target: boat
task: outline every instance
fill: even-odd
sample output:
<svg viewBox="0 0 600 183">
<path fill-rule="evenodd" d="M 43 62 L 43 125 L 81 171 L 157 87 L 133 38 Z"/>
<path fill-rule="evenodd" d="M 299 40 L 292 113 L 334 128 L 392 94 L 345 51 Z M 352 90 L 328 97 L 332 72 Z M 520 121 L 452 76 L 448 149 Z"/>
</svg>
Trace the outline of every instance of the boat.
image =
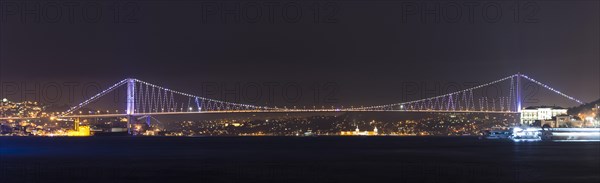
<svg viewBox="0 0 600 183">
<path fill-rule="evenodd" d="M 555 141 L 600 141 L 600 128 L 551 128 L 547 130 L 549 137 L 548 139 Z"/>
<path fill-rule="evenodd" d="M 540 141 L 544 140 L 553 141 L 600 141 L 600 128 L 548 128 L 521 126 L 516 127 L 506 128 L 494 128 L 483 132 L 483 138 L 488 139 L 510 139 L 514 141 Z"/>
<path fill-rule="evenodd" d="M 514 141 L 540 141 L 547 138 L 542 138 L 547 135 L 543 135 L 546 134 L 542 128 L 532 127 L 526 128 L 518 127 L 514 127 L 510 136 L 508 137 Z"/>
<path fill-rule="evenodd" d="M 510 129 L 506 128 L 502 128 L 496 127 L 489 130 L 485 130 L 483 133 L 483 138 L 488 139 L 509 139 L 512 134 Z"/>
</svg>

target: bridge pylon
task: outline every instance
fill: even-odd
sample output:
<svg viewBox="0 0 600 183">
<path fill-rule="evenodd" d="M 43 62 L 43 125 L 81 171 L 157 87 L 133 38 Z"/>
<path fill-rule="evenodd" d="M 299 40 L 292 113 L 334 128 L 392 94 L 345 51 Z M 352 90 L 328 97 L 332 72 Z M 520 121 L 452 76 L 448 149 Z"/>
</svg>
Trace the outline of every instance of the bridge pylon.
<svg viewBox="0 0 600 183">
<path fill-rule="evenodd" d="M 136 104 L 135 97 L 136 90 L 135 89 L 136 83 L 135 79 L 128 78 L 126 82 L 127 82 L 127 107 L 126 111 L 127 117 L 127 128 L 128 134 L 132 134 L 131 130 L 132 120 L 136 119 L 132 116 L 135 114 L 135 102 Z"/>
<path fill-rule="evenodd" d="M 517 112 L 518 112 L 520 116 L 520 114 L 522 110 L 522 106 L 521 89 L 521 76 L 520 71 L 518 74 L 517 72 L 516 85 L 516 102 Z"/>
</svg>

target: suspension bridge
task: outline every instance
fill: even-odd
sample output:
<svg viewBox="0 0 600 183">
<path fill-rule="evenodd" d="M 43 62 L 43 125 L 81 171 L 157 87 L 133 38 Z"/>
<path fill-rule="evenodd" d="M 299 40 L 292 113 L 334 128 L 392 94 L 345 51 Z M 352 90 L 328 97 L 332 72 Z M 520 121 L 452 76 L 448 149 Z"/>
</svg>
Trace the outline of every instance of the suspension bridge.
<svg viewBox="0 0 600 183">
<path fill-rule="evenodd" d="M 128 117 L 128 118 L 144 116 L 169 115 L 203 113 L 282 113 L 305 112 L 350 112 L 373 111 L 414 112 L 451 113 L 520 113 L 522 108 L 522 82 L 527 81 L 535 84 L 578 104 L 584 103 L 526 75 L 518 73 L 493 81 L 462 90 L 441 95 L 417 100 L 383 105 L 354 107 L 300 109 L 283 107 L 283 108 L 252 105 L 217 100 L 194 95 L 170 89 L 136 79 L 130 78 L 120 81 L 88 99 L 72 107 L 57 117 L 62 118 L 94 118 L 117 117 Z M 126 107 L 121 113 L 105 114 L 84 114 L 75 112 L 120 89 L 126 89 Z M 500 88 L 499 95 L 492 97 L 484 95 L 482 91 L 490 87 Z"/>
</svg>

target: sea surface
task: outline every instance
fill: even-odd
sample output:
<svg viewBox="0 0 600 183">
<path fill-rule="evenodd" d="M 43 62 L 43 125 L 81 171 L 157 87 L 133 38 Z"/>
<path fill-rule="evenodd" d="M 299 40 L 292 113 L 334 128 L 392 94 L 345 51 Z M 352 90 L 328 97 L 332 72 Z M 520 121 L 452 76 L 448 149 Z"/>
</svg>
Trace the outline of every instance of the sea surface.
<svg viewBox="0 0 600 183">
<path fill-rule="evenodd" d="M 589 182 L 600 183 L 600 142 L 522 142 L 483 140 L 472 137 L 90 137 L 78 138 L 0 137 L 0 183 L 23 182 L 233 182 L 385 182 Z"/>
</svg>

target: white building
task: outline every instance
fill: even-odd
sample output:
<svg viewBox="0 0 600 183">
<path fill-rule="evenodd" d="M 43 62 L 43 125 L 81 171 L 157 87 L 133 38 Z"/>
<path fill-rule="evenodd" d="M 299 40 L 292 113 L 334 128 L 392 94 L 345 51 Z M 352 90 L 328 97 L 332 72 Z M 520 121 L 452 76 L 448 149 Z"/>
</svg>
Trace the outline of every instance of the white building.
<svg viewBox="0 0 600 183">
<path fill-rule="evenodd" d="M 567 114 L 567 109 L 560 107 L 536 106 L 538 107 L 528 107 L 522 110 L 521 113 L 521 123 L 524 124 L 531 124 L 537 120 L 547 120 L 551 119 L 556 116 L 563 115 Z"/>
</svg>

